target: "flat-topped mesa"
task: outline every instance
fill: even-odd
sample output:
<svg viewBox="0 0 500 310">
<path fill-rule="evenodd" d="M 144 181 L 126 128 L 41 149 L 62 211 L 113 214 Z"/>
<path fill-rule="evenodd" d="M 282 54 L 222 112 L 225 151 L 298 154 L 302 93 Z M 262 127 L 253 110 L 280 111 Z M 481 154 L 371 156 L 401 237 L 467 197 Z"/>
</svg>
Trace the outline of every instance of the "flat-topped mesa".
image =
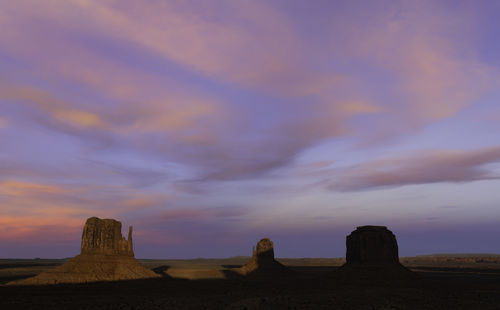
<svg viewBox="0 0 500 310">
<path fill-rule="evenodd" d="M 400 263 L 398 255 L 398 247 L 395 235 L 384 226 L 360 226 L 346 237 L 346 263 L 332 273 L 332 277 L 341 282 L 351 283 L 367 285 L 366 283 L 378 284 L 383 283 L 397 283 L 415 280 L 415 274 Z"/>
<path fill-rule="evenodd" d="M 346 258 L 347 264 L 360 263 L 399 263 L 398 247 L 395 235 L 384 226 L 359 226 L 356 230 L 346 237 L 346 245 L 347 249 Z"/>
<path fill-rule="evenodd" d="M 111 255 L 134 256 L 132 240 L 132 225 L 129 228 L 128 240 L 123 237 L 121 233 L 122 223 L 113 219 L 100 219 L 96 217 L 90 217 L 85 223 L 82 235 L 81 248 L 81 254 L 100 254 Z"/>
</svg>

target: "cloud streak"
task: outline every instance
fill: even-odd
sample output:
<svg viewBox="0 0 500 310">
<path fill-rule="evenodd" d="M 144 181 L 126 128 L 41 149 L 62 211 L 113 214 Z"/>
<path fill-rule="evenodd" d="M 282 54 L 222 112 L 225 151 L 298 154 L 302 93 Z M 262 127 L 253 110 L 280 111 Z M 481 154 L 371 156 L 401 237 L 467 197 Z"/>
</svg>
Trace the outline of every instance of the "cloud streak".
<svg viewBox="0 0 500 310">
<path fill-rule="evenodd" d="M 483 180 L 500 179 L 500 173 L 492 171 L 485 166 L 489 164 L 500 162 L 500 147 L 493 147 L 484 149 L 468 151 L 430 151 L 404 158 L 397 158 L 378 160 L 357 165 L 346 169 L 338 173 L 334 180 L 328 181 L 327 186 L 330 190 L 339 191 L 357 191 L 420 184 L 429 184 L 443 182 L 469 182 Z"/>
</svg>

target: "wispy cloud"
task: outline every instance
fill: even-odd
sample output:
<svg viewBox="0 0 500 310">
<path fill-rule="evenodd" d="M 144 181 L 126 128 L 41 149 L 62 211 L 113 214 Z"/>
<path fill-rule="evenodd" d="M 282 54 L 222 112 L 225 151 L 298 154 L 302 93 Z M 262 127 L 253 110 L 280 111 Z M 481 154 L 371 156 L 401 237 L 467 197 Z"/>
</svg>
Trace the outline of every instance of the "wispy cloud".
<svg viewBox="0 0 500 310">
<path fill-rule="evenodd" d="M 500 162 L 500 147 L 468 151 L 429 151 L 403 158 L 390 158 L 363 163 L 337 172 L 333 180 L 326 181 L 327 187 L 332 190 L 339 191 L 351 191 L 366 190 L 417 184 L 428 184 L 442 182 L 468 182 L 480 180 L 499 179 L 500 174 L 487 169 L 484 165 Z"/>
<path fill-rule="evenodd" d="M 399 135 L 393 128 L 404 134 L 415 130 L 427 122 L 450 116 L 468 104 L 491 84 L 493 71 L 488 67 L 459 52 L 462 47 L 446 35 L 458 21 L 438 5 L 427 3 L 416 5 L 392 5 L 385 12 L 374 6 L 375 13 L 368 19 L 360 20 L 364 15 L 356 12 L 353 19 L 332 18 L 331 28 L 348 29 L 342 36 L 330 36 L 323 47 L 305 45 L 292 19 L 269 4 L 257 2 L 227 3 L 193 7 L 187 4 L 168 2 L 139 6 L 132 2 L 112 2 L 91 1 L 41 5 L 35 1 L 26 1 L 21 5 L 6 5 L 5 22 L 11 26 L 1 29 L 0 36 L 10 43 L 7 50 L 38 68 L 38 74 L 66 77 L 109 96 L 111 103 L 100 105 L 78 100 L 57 99 L 63 94 L 53 94 L 49 91 L 27 87 L 3 89 L 4 99 L 14 101 L 32 101 L 47 114 L 39 120 L 54 129 L 100 140 L 102 146 L 117 146 L 139 150 L 201 168 L 202 179 L 225 179 L 253 177 L 290 163 L 300 152 L 325 140 L 357 133 L 359 140 L 373 142 Z M 262 95 L 271 94 L 289 100 L 284 104 L 268 98 L 240 106 L 231 98 L 222 100 L 192 84 L 186 84 L 184 80 L 129 64 L 110 56 L 106 50 L 118 47 L 99 44 L 102 38 L 113 39 L 122 46 L 134 49 L 145 59 L 151 53 L 169 63 L 174 63 L 205 78 L 240 86 Z M 346 70 L 342 66 L 319 70 L 317 57 L 322 63 L 329 57 L 366 62 L 381 75 L 398 80 L 393 86 L 384 86 L 391 96 L 372 93 L 374 99 L 358 95 L 370 88 L 356 70 Z M 366 125 L 353 127 L 350 120 L 362 115 L 370 115 Z M 232 14 L 220 15 L 219 4 Z M 75 37 L 75 33 L 92 38 L 88 40 Z M 31 39 L 20 40 L 21 35 Z M 162 63 L 167 68 L 172 64 Z"/>
</svg>

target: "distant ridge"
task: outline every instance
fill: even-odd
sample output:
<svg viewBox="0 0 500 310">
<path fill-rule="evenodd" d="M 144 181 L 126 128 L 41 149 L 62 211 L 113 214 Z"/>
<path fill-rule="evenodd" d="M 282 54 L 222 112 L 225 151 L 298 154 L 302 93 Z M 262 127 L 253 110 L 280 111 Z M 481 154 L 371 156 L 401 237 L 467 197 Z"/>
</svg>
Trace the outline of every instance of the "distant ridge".
<svg viewBox="0 0 500 310">
<path fill-rule="evenodd" d="M 412 256 L 405 256 L 409 258 L 412 257 L 500 257 L 500 254 L 479 253 L 478 253 L 440 253 L 436 254 L 428 254 Z"/>
</svg>

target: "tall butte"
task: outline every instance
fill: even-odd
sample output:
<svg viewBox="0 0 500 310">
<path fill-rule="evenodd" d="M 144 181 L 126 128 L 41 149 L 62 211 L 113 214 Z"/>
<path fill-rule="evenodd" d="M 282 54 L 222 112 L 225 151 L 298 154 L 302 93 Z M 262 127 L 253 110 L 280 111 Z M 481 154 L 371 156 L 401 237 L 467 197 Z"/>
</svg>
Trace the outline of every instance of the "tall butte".
<svg viewBox="0 0 500 310">
<path fill-rule="evenodd" d="M 334 276 L 343 280 L 358 282 L 381 282 L 405 280 L 413 278 L 413 273 L 405 267 L 399 263 L 398 244 L 395 236 L 386 226 L 360 226 L 346 237 L 346 263 L 334 272 Z"/>
<path fill-rule="evenodd" d="M 96 217 L 88 218 L 83 229 L 81 247 L 81 254 L 98 254 L 111 255 L 134 256 L 132 240 L 132 226 L 129 227 L 128 240 L 125 239 L 121 234 L 122 227 L 121 222 L 111 219 L 100 219 Z"/>
<path fill-rule="evenodd" d="M 15 285 L 26 285 L 91 282 L 102 281 L 111 281 L 137 279 L 160 277 L 156 273 L 140 264 L 134 257 L 132 238 L 132 226 L 129 227 L 128 239 L 124 238 L 121 233 L 122 223 L 113 219 L 100 219 L 96 217 L 90 217 L 86 222 L 83 229 L 81 247 L 81 253 L 64 264 L 55 268 L 42 273 L 34 277 L 8 283 Z"/>
</svg>

